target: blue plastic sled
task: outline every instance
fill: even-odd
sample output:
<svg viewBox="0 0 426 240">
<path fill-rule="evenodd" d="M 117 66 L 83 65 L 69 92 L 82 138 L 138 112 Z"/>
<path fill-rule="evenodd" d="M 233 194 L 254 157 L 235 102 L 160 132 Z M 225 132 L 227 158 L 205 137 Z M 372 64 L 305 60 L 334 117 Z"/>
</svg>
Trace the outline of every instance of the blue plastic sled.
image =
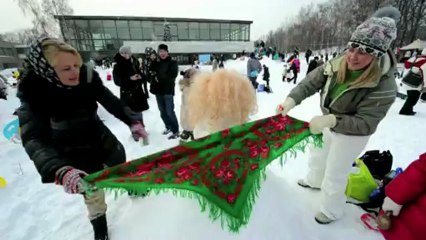
<svg viewBox="0 0 426 240">
<path fill-rule="evenodd" d="M 3 130 L 3 134 L 5 138 L 9 140 L 13 140 L 18 134 L 19 124 L 19 120 L 17 117 L 17 119 L 10 121 L 12 122 L 7 123 Z"/>
</svg>

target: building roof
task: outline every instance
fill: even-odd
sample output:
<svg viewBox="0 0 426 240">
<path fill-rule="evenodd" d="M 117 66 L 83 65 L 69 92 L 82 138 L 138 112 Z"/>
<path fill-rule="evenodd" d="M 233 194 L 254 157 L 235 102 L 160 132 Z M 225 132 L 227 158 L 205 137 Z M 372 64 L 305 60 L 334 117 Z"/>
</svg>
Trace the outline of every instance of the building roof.
<svg viewBox="0 0 426 240">
<path fill-rule="evenodd" d="M 137 20 L 158 21 L 162 21 L 166 20 L 172 22 L 184 21 L 186 22 L 191 21 L 198 22 L 221 23 L 233 23 L 248 24 L 252 24 L 253 22 L 254 21 L 240 20 L 234 20 L 214 19 L 210 19 L 188 18 L 177 18 L 155 17 L 151 17 L 129 16 L 94 16 L 72 15 L 55 15 L 55 18 L 61 20 L 63 19 L 68 20 L 74 20 L 78 19 L 83 20 Z"/>
<path fill-rule="evenodd" d="M 19 43 L 17 43 L 6 41 L 0 40 L 0 45 L 3 47 L 13 47 Z"/>
</svg>

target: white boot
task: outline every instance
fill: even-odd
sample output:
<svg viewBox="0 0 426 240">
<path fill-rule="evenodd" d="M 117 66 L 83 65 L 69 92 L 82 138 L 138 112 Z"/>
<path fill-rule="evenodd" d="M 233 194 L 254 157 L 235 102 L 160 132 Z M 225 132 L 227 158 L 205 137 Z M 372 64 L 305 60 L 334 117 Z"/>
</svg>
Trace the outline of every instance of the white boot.
<svg viewBox="0 0 426 240">
<path fill-rule="evenodd" d="M 316 214 L 315 217 L 316 222 L 318 222 L 320 224 L 328 224 L 336 220 L 331 219 L 321 212 L 320 212 Z"/>
<path fill-rule="evenodd" d="M 307 188 L 309 188 L 315 190 L 320 190 L 320 188 L 310 186 L 309 183 L 308 185 L 304 179 L 299 179 L 301 180 L 298 180 L 297 184 L 302 187 Z"/>
</svg>

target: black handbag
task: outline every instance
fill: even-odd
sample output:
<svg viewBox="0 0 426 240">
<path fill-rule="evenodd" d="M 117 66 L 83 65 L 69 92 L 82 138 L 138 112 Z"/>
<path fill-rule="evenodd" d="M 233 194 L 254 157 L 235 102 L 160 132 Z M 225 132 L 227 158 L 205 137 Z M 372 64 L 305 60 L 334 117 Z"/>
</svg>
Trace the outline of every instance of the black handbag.
<svg viewBox="0 0 426 240">
<path fill-rule="evenodd" d="M 403 77 L 402 82 L 403 83 L 410 87 L 415 88 L 417 88 L 423 85 L 423 77 L 421 73 L 421 72 L 420 68 L 418 73 L 417 73 L 413 71 L 413 67 L 416 62 L 417 58 L 416 57 L 408 73 Z"/>
<path fill-rule="evenodd" d="M 410 68 L 410 71 L 406 74 L 402 80 L 402 84 L 403 83 L 410 87 L 417 88 L 423 85 L 423 78 L 420 73 L 414 73 Z"/>
<path fill-rule="evenodd" d="M 393 162 L 393 157 L 390 151 L 385 151 L 381 152 L 378 150 L 370 150 L 372 151 L 368 151 L 359 159 L 363 160 L 364 163 L 367 167 L 372 175 L 375 179 L 382 180 L 385 176 L 387 174 L 391 171 Z"/>
</svg>

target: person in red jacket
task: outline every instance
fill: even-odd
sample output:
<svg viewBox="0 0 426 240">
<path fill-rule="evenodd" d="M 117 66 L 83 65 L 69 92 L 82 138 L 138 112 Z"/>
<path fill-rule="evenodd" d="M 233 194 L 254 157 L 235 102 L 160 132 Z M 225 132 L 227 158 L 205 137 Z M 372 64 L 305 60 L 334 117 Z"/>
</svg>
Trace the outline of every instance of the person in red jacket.
<svg viewBox="0 0 426 240">
<path fill-rule="evenodd" d="M 413 240 L 426 239 L 426 153 L 423 153 L 420 158 L 409 165 L 407 169 L 392 181 L 388 185 L 385 189 L 386 195 L 382 208 L 384 212 L 392 212 L 392 226 L 390 230 L 382 230 L 382 233 L 386 240 Z"/>
<path fill-rule="evenodd" d="M 418 70 L 423 78 L 423 84 L 417 88 L 413 88 L 406 85 L 407 91 L 407 100 L 398 114 L 411 116 L 417 113 L 413 111 L 413 107 L 418 103 L 419 97 L 423 103 L 426 101 L 426 63 L 426 47 L 420 55 L 411 58 L 407 60 L 404 64 L 405 68 L 410 70 L 412 68 Z"/>
</svg>

